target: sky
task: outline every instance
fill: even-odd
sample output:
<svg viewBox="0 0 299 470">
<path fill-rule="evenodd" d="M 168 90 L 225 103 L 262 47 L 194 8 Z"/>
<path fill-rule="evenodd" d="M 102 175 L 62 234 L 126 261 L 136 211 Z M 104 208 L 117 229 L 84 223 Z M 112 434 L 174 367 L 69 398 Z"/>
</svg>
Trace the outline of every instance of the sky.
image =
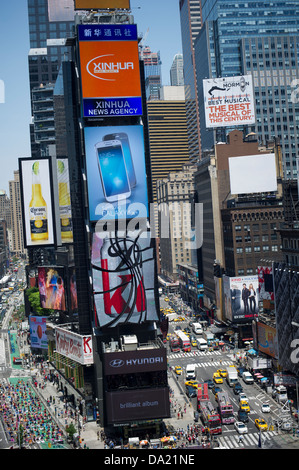
<svg viewBox="0 0 299 470">
<path fill-rule="evenodd" d="M 29 85 L 28 62 L 27 58 L 30 47 L 27 8 L 27 0 L 10 0 L 9 2 L 1 1 L 0 32 L 0 163 L 0 190 L 4 189 L 9 196 L 9 181 L 14 179 L 14 171 L 18 169 L 18 157 L 30 157 L 30 140 L 29 125 L 31 121 L 30 96 Z M 162 63 L 162 85 L 170 85 L 170 68 L 175 54 L 182 53 L 181 36 L 179 12 L 179 0 L 131 0 L 131 9 L 139 33 L 147 34 L 144 44 L 150 47 L 153 52 L 159 51 Z"/>
</svg>

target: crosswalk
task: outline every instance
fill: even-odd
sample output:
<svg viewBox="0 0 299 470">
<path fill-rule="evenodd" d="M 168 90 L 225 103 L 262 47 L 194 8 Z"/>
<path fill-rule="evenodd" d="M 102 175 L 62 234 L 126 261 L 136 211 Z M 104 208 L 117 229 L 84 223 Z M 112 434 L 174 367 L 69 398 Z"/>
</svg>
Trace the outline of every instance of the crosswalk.
<svg viewBox="0 0 299 470">
<path fill-rule="evenodd" d="M 172 359 L 173 358 L 177 359 L 180 358 L 189 357 L 200 356 L 204 357 L 211 356 L 218 356 L 223 354 L 222 352 L 218 350 L 214 351 L 210 351 L 204 352 L 205 351 L 193 350 L 195 351 L 187 352 L 182 352 L 172 353 L 168 354 L 168 358 Z"/>
<path fill-rule="evenodd" d="M 259 440 L 260 436 L 259 432 L 253 433 L 243 434 L 243 439 L 241 443 L 239 440 L 239 435 L 226 435 L 216 436 L 219 443 L 220 447 L 227 449 L 242 448 L 250 447 L 259 445 Z M 278 433 L 275 431 L 266 431 L 261 434 L 262 446 L 268 440 L 274 437 Z"/>
</svg>

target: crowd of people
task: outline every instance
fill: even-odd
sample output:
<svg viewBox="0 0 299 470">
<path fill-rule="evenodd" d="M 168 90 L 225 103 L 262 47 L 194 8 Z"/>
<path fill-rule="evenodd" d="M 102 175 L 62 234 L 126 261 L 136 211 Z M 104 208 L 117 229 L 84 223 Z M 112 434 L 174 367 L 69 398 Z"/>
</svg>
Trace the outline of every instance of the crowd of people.
<svg viewBox="0 0 299 470">
<path fill-rule="evenodd" d="M 0 415 L 6 432 L 8 437 L 12 443 L 27 445 L 43 442 L 57 443 L 63 441 L 63 432 L 53 420 L 49 412 L 34 392 L 30 384 L 23 380 L 18 380 L 16 384 L 2 382 L 0 385 Z"/>
</svg>

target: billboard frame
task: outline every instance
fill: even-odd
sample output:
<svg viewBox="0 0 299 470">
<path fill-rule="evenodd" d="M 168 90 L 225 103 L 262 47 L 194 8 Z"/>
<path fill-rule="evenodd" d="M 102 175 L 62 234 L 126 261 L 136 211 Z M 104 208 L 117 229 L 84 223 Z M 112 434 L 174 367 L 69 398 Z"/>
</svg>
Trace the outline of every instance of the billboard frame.
<svg viewBox="0 0 299 470">
<path fill-rule="evenodd" d="M 57 221 L 55 209 L 55 198 L 53 182 L 53 178 L 52 157 L 49 156 L 45 157 L 36 158 L 28 157 L 22 157 L 18 159 L 21 200 L 22 220 L 23 234 L 23 238 L 24 248 L 28 249 L 29 248 L 53 247 L 56 248 L 57 244 L 56 221 Z M 53 243 L 37 243 L 28 244 L 30 234 L 28 232 L 27 234 L 25 215 L 24 186 L 23 181 L 23 167 L 22 169 L 23 162 L 34 162 L 37 161 L 48 161 L 49 177 L 49 185 L 50 195 L 51 211 L 52 217 L 51 217 L 53 236 Z"/>
</svg>

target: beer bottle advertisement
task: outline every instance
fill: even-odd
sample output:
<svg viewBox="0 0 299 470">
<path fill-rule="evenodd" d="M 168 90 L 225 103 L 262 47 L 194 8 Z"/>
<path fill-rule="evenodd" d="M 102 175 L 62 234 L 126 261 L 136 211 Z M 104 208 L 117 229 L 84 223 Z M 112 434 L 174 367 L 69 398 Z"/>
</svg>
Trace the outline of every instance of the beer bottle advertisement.
<svg viewBox="0 0 299 470">
<path fill-rule="evenodd" d="M 25 159 L 19 159 L 21 196 L 23 212 L 24 242 L 25 247 L 45 245 L 50 246 L 54 244 L 53 219 L 52 198 L 51 191 L 50 168 L 50 161 L 48 158 L 38 159 Z"/>
</svg>

